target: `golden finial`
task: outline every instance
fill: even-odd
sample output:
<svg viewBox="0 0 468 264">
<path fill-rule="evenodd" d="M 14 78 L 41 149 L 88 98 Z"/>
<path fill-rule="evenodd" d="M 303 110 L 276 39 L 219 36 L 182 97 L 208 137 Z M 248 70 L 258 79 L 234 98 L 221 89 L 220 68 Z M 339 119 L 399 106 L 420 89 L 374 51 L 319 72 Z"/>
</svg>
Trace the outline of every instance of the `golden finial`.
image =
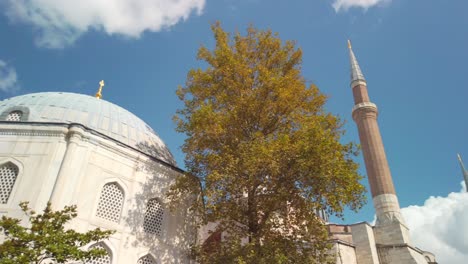
<svg viewBox="0 0 468 264">
<path fill-rule="evenodd" d="M 102 88 L 103 88 L 105 84 L 104 85 L 104 80 L 101 80 L 99 83 L 100 86 L 99 87 L 98 91 L 95 96 L 96 98 L 101 99 L 102 97 Z"/>
<path fill-rule="evenodd" d="M 348 48 L 351 49 L 352 48 L 351 43 L 351 42 L 348 38 Z"/>
</svg>

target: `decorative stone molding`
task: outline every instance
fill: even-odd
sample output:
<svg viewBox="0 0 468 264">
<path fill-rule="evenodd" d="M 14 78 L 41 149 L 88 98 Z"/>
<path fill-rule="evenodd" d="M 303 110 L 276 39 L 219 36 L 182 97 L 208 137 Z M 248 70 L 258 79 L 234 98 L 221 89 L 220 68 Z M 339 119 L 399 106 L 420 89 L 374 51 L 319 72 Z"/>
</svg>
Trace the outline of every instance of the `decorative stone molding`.
<svg viewBox="0 0 468 264">
<path fill-rule="evenodd" d="M 65 137 L 67 130 L 66 128 L 60 129 L 33 129 L 33 127 L 31 127 L 26 129 L 23 127 L 20 128 L 18 127 L 7 128 L 3 127 L 1 128 L 0 129 L 0 135 L 11 136 L 33 136 L 54 137 Z"/>
<path fill-rule="evenodd" d="M 394 212 L 385 212 L 378 215 L 376 221 L 376 226 L 383 225 L 384 225 L 397 222 L 403 224 L 404 226 L 404 222 L 401 214 L 402 213 L 393 211 Z"/>
<path fill-rule="evenodd" d="M 382 194 L 373 198 L 373 201 L 376 212 L 377 219 L 376 222 L 376 226 L 381 225 L 397 222 L 406 225 L 400 212 L 400 209 L 398 201 L 397 196 L 393 194 Z"/>
<path fill-rule="evenodd" d="M 352 113 L 353 115 L 355 111 L 362 109 L 369 109 L 373 111 L 378 112 L 378 108 L 377 107 L 374 103 L 370 102 L 364 102 L 356 105 L 352 108 Z"/>
<path fill-rule="evenodd" d="M 86 134 L 87 134 L 84 130 L 79 127 L 71 127 L 68 131 L 67 135 L 68 135 L 69 142 L 77 143 L 81 141 L 88 141 L 88 137 L 89 138 Z"/>
<path fill-rule="evenodd" d="M 122 157 L 129 158 L 135 162 L 147 159 L 179 172 L 183 172 L 183 170 L 179 168 L 174 164 L 169 163 L 132 146 L 128 145 L 101 133 L 80 124 L 34 122 L 17 122 L 1 121 L 0 119 L 0 135 L 21 136 L 30 136 L 59 137 L 65 140 L 68 136 L 68 139 L 72 139 L 71 142 L 84 142 L 92 144 L 96 146 L 102 147 Z"/>
<path fill-rule="evenodd" d="M 365 80 L 361 80 L 360 79 L 352 81 L 350 86 L 352 87 L 350 88 L 353 88 L 359 85 L 364 85 L 366 86 L 367 84 Z"/>
</svg>

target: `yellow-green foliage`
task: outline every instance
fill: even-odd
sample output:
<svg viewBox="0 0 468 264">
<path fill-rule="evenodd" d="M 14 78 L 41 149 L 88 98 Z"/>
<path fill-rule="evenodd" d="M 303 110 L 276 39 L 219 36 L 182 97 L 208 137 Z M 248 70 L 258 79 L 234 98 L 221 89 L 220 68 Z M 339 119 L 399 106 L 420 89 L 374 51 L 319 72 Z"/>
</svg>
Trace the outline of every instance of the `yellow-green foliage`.
<svg viewBox="0 0 468 264">
<path fill-rule="evenodd" d="M 54 263 L 68 263 L 71 261 L 82 261 L 105 255 L 105 250 L 95 248 L 88 250 L 82 248 L 92 242 L 100 241 L 109 237 L 114 231 L 105 231 L 98 228 L 84 233 L 80 233 L 74 230 L 65 228 L 65 225 L 71 220 L 77 216 L 76 210 L 76 206 L 66 206 L 63 210 L 57 211 L 53 211 L 49 202 L 41 215 L 30 209 L 27 202 L 22 202 L 20 206 L 22 210 L 29 218 L 29 222 L 22 225 L 19 219 L 3 216 L 0 220 L 0 231 L 4 239 L 3 243 L 0 246 L 0 264 L 36 264 L 53 262 Z"/>
<path fill-rule="evenodd" d="M 186 106 L 175 115 L 178 132 L 188 135 L 183 147 L 186 158 L 187 176 L 181 178 L 168 194 L 175 204 L 190 191 L 198 191 L 202 188 L 200 203 L 193 207 L 204 222 L 219 222 L 218 228 L 225 234 L 222 242 L 194 248 L 194 254 L 201 263 L 325 263 L 327 247 L 327 234 L 322 221 L 313 213 L 317 209 L 325 209 L 328 213 L 341 216 L 345 205 L 354 210 L 362 207 L 364 187 L 358 182 L 361 178 L 357 171 L 358 165 L 351 159 L 358 151 L 353 143 L 341 143 L 340 138 L 344 131 L 338 117 L 323 110 L 326 98 L 315 85 L 307 86 L 305 80 L 301 75 L 302 51 L 291 41 L 282 42 L 278 36 L 270 31 L 261 31 L 249 26 L 246 36 L 236 33 L 232 37 L 217 23 L 212 26 L 216 44 L 213 51 L 201 46 L 197 58 L 207 63 L 206 69 L 192 69 L 188 74 L 186 84 L 178 89 L 177 94 Z M 198 178 L 202 185 L 197 185 L 194 177 Z"/>
</svg>

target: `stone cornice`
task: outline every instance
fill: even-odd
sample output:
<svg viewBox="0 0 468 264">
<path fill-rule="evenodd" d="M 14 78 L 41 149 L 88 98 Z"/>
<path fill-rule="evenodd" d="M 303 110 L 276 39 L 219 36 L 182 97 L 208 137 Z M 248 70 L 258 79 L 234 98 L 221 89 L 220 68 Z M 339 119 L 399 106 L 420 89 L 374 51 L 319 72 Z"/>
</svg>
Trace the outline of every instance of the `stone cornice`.
<svg viewBox="0 0 468 264">
<path fill-rule="evenodd" d="M 330 241 L 328 242 L 335 243 L 345 245 L 350 247 L 355 248 L 355 245 L 352 243 L 347 242 L 340 239 L 331 239 L 327 241 Z"/>
<path fill-rule="evenodd" d="M 32 125 L 27 126 L 22 122 L 20 122 L 13 124 L 10 122 L 9 126 L 4 126 L 6 122 L 0 122 L 0 135 L 11 136 L 33 136 L 56 137 L 65 137 L 68 131 L 68 129 L 64 127 L 36 126 L 30 126 Z"/>
<path fill-rule="evenodd" d="M 424 253 L 423 252 L 422 250 L 416 247 L 412 246 L 411 245 L 406 243 L 401 243 L 403 244 L 393 244 L 389 245 L 381 244 L 376 244 L 376 246 L 378 249 L 382 249 L 391 248 L 389 249 L 396 248 L 408 248 L 413 250 L 419 253 L 420 254 Z"/>
<path fill-rule="evenodd" d="M 128 145 L 120 141 L 87 127 L 77 123 L 42 122 L 22 122 L 0 121 L 0 135 L 25 136 L 33 136 L 66 137 L 77 137 L 82 139 L 80 140 L 91 142 L 89 143 L 100 145 L 107 149 L 110 149 L 116 153 L 122 154 L 115 146 L 118 146 L 131 151 L 178 172 L 184 173 L 185 171 L 172 164 L 144 152 L 134 147 Z"/>
</svg>

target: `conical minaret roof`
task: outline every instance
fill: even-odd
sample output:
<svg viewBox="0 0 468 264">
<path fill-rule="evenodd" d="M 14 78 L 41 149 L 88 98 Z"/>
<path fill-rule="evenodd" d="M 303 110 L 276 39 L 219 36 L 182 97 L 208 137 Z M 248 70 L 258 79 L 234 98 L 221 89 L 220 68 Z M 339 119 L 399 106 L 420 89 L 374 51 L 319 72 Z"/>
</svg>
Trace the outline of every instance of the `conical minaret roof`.
<svg viewBox="0 0 468 264">
<path fill-rule="evenodd" d="M 357 60 L 353 52 L 350 40 L 348 40 L 348 44 L 350 60 L 351 68 L 351 84 L 355 82 L 356 81 L 364 81 L 365 83 L 365 79 L 363 74 L 360 68 Z"/>
<path fill-rule="evenodd" d="M 467 193 L 468 191 L 468 172 L 465 168 L 460 155 L 458 154 L 457 154 L 460 165 L 462 170 L 462 175 L 463 173 L 466 189 Z"/>
</svg>

